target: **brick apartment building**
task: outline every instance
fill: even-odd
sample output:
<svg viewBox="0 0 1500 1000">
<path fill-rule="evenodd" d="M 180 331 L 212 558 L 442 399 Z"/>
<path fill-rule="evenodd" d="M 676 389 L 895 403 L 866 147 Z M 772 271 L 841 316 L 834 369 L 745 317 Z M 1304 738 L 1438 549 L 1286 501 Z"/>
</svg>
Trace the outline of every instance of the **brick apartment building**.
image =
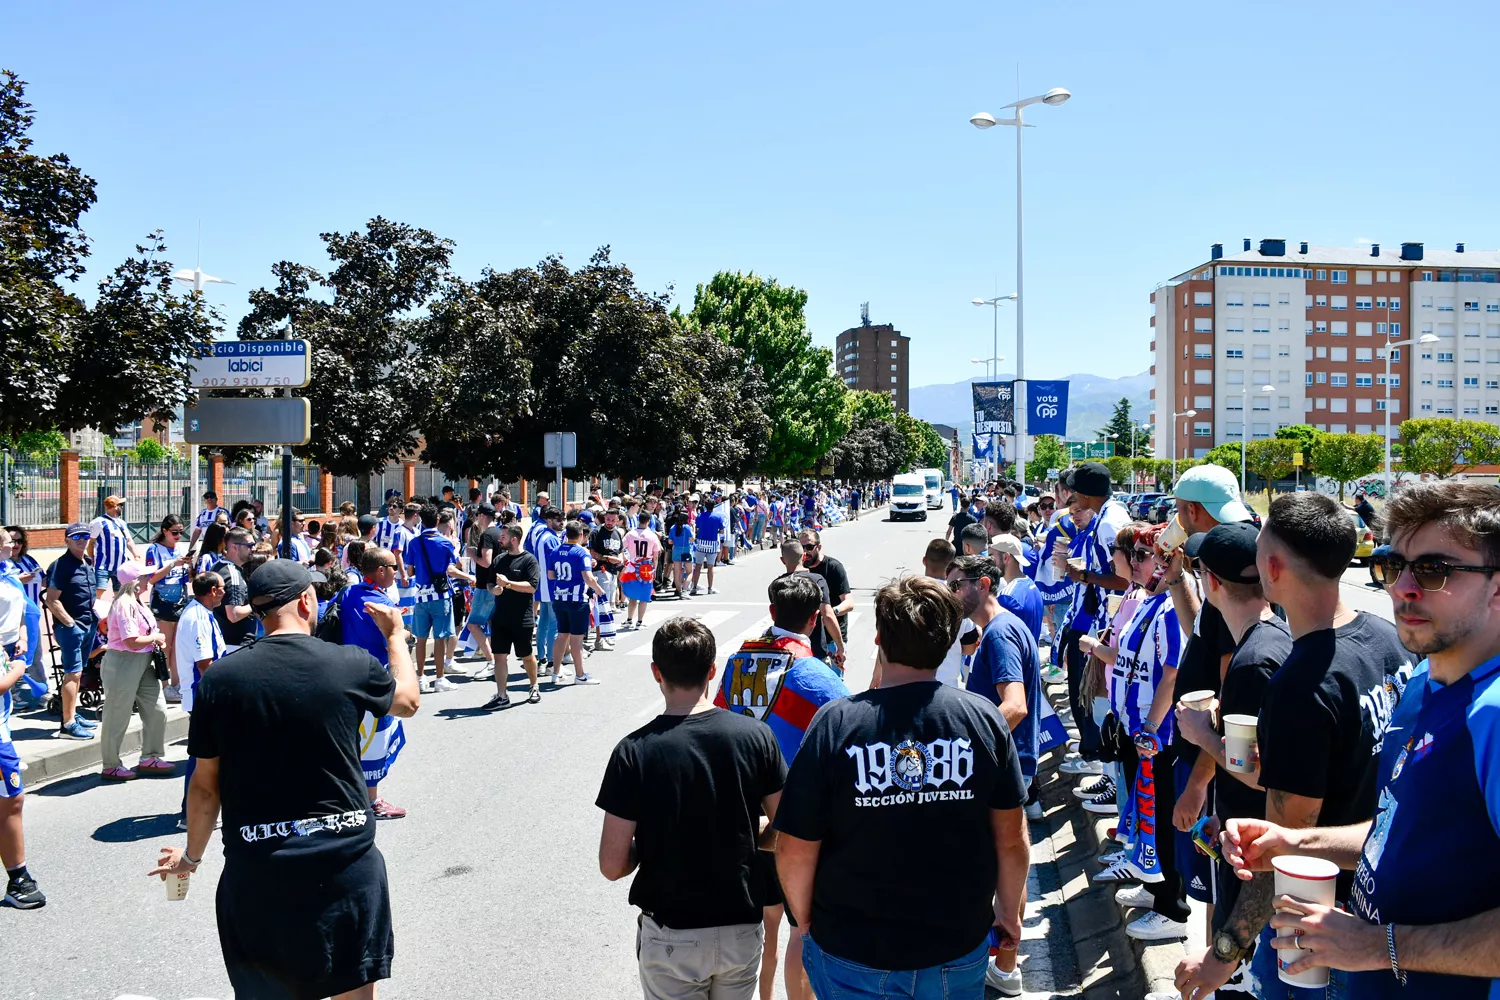
<svg viewBox="0 0 1500 1000">
<path fill-rule="evenodd" d="M 862 325 L 845 330 L 837 336 L 835 357 L 838 374 L 850 388 L 888 393 L 897 412 L 907 412 L 909 408 L 909 354 L 910 338 L 897 331 L 892 324 L 870 324 L 866 313 Z"/>
<path fill-rule="evenodd" d="M 1422 243 L 1345 248 L 1263 239 L 1254 249 L 1247 238 L 1240 253 L 1227 254 L 1215 243 L 1209 260 L 1169 280 L 1152 293 L 1153 448 L 1158 456 L 1172 456 L 1174 415 L 1196 410 L 1196 415 L 1175 417 L 1176 457 L 1201 457 L 1216 444 L 1271 437 L 1278 428 L 1305 422 L 1328 432 L 1384 433 L 1386 343 L 1434 335 L 1437 343 L 1391 348 L 1390 420 L 1394 437 L 1407 417 L 1456 416 L 1500 422 L 1500 251 L 1426 250 Z"/>
</svg>

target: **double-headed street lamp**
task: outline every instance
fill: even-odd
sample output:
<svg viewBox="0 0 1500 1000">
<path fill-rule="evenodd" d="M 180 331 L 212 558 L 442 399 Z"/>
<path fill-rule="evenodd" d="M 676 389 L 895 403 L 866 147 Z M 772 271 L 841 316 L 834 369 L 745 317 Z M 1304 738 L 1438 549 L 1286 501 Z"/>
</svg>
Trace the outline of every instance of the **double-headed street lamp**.
<svg viewBox="0 0 1500 1000">
<path fill-rule="evenodd" d="M 1029 127 L 1023 119 L 1022 109 L 1035 104 L 1059 105 L 1071 98 L 1071 93 L 1063 88 L 1053 88 L 1045 93 L 1008 104 L 1001 110 L 1014 109 L 1014 118 L 998 119 L 986 112 L 979 112 L 970 118 L 971 124 L 980 129 L 988 129 L 1000 124 L 1016 127 L 1016 203 L 1016 286 L 1015 297 L 1017 317 L 1016 343 L 1017 363 L 1015 398 L 1019 403 L 1014 407 L 1018 418 L 1016 427 L 1017 449 L 1017 481 L 1025 483 L 1025 459 L 1028 418 L 1025 400 L 1024 351 L 1023 228 L 1022 170 L 1022 128 Z"/>
<path fill-rule="evenodd" d="M 1246 484 L 1246 456 L 1250 425 L 1249 420 L 1248 383 L 1243 383 L 1242 388 L 1242 421 L 1241 444 L 1241 471 L 1240 482 L 1241 496 L 1245 496 Z M 1273 385 L 1262 385 L 1259 391 L 1264 394 L 1275 393 L 1277 388 Z"/>
<path fill-rule="evenodd" d="M 1172 466 L 1172 478 L 1174 485 L 1177 477 L 1176 470 L 1177 456 L 1175 442 L 1177 418 L 1182 417 L 1196 417 L 1196 409 L 1190 409 L 1182 412 L 1173 414 L 1171 434 Z"/>
<path fill-rule="evenodd" d="M 1442 338 L 1432 334 L 1427 334 L 1417 338 L 1388 342 L 1385 348 L 1385 411 L 1384 434 L 1384 493 L 1387 503 L 1391 496 L 1391 464 L 1392 460 L 1390 404 L 1391 390 L 1391 349 L 1413 345 L 1429 345 L 1437 342 Z"/>
</svg>

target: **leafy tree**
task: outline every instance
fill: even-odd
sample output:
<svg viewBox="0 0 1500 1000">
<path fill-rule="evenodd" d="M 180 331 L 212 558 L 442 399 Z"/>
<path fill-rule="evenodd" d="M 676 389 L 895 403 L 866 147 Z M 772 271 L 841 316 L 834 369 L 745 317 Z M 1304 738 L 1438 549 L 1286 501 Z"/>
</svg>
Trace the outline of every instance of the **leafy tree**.
<svg viewBox="0 0 1500 1000">
<path fill-rule="evenodd" d="M 1130 400 L 1123 396 L 1115 405 L 1111 418 L 1098 433 L 1097 437 L 1100 441 L 1113 440 L 1115 456 L 1134 457 L 1132 450 L 1132 432 L 1133 420 Z M 1140 450 L 1141 440 L 1137 431 L 1136 449 Z M 1115 435 L 1111 440 L 1110 435 Z"/>
<path fill-rule="evenodd" d="M 43 431 L 25 431 L 16 436 L 12 441 L 6 442 L 6 446 L 16 454 L 38 459 L 54 459 L 60 451 L 68 447 L 68 439 L 63 433 L 54 428 Z"/>
<path fill-rule="evenodd" d="M 743 352 L 761 368 L 771 392 L 771 436 L 763 462 L 764 472 L 785 475 L 799 474 L 823 456 L 848 427 L 844 401 L 845 385 L 834 375 L 831 351 L 813 345 L 805 320 L 806 292 L 751 273 L 721 272 L 696 289 L 694 305 L 682 321 L 691 330 L 709 330 Z"/>
<path fill-rule="evenodd" d="M 1131 459 L 1131 466 L 1134 477 L 1138 482 L 1155 482 L 1157 460 L 1145 455 L 1140 455 Z"/>
<path fill-rule="evenodd" d="M 1406 420 L 1400 425 L 1402 466 L 1405 472 L 1416 474 L 1430 474 L 1441 479 L 1480 464 L 1488 464 L 1500 458 L 1500 443 L 1495 426 L 1481 421 L 1440 418 Z"/>
<path fill-rule="evenodd" d="M 1288 439 L 1272 438 L 1251 441 L 1245 448 L 1247 470 L 1262 478 L 1269 501 L 1276 481 L 1290 477 L 1295 470 L 1291 460 L 1298 443 Z"/>
<path fill-rule="evenodd" d="M 1294 441 L 1297 445 L 1297 450 L 1304 453 L 1304 462 L 1308 461 L 1308 456 L 1312 449 L 1313 444 L 1321 432 L 1307 424 L 1299 424 L 1286 427 L 1278 428 L 1274 435 L 1275 439 Z"/>
<path fill-rule="evenodd" d="M 903 468 L 908 471 L 917 468 L 938 468 L 946 471 L 949 467 L 951 441 L 944 439 L 929 422 L 919 420 L 904 412 L 895 413 L 895 421 L 907 440 L 907 455 Z"/>
<path fill-rule="evenodd" d="M 1113 484 L 1126 484 L 1130 478 L 1132 458 L 1116 455 L 1105 459 L 1103 463 L 1108 470 Z"/>
<path fill-rule="evenodd" d="M 166 459 L 169 453 L 167 448 L 156 439 L 151 437 L 143 437 L 135 446 L 133 450 L 135 460 L 143 464 L 155 465 L 160 463 Z"/>
<path fill-rule="evenodd" d="M 1315 438 L 1309 458 L 1311 471 L 1339 482 L 1339 499 L 1344 499 L 1345 485 L 1374 472 L 1383 466 L 1384 442 L 1382 436 L 1371 434 L 1341 434 L 1323 433 Z M 1494 428 L 1480 424 L 1492 433 Z M 1423 423 L 1427 421 L 1411 421 L 1407 423 Z"/>
<path fill-rule="evenodd" d="M 1170 490 L 1174 484 L 1173 463 L 1172 459 L 1156 459 L 1155 464 L 1155 474 L 1158 484 L 1166 490 Z M 1176 474 L 1180 475 L 1188 469 L 1203 464 L 1207 460 L 1187 459 L 1178 458 L 1176 462 Z M 1238 458 L 1237 450 L 1234 455 Z"/>
<path fill-rule="evenodd" d="M 1055 468 L 1060 470 L 1066 468 L 1069 463 L 1068 453 L 1061 440 L 1055 435 L 1040 435 L 1033 439 L 1032 457 L 1029 463 L 1043 470 Z"/>
<path fill-rule="evenodd" d="M 1212 448 L 1203 459 L 1203 463 L 1218 465 L 1230 470 L 1238 476 L 1241 468 L 1242 450 L 1241 443 L 1226 442 Z M 1178 464 L 1180 472 L 1183 463 L 1179 460 Z"/>
</svg>

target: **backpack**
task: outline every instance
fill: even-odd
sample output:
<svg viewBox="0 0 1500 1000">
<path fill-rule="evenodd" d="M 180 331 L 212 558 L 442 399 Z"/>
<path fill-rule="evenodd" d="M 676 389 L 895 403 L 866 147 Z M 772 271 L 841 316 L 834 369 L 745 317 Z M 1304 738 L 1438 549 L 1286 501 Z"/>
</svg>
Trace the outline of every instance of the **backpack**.
<svg viewBox="0 0 1500 1000">
<path fill-rule="evenodd" d="M 341 607 L 345 591 L 341 592 L 328 602 L 327 608 L 320 617 L 318 623 L 313 632 L 314 636 L 324 641 L 338 645 L 343 645 L 343 631 L 341 619 Z"/>
</svg>

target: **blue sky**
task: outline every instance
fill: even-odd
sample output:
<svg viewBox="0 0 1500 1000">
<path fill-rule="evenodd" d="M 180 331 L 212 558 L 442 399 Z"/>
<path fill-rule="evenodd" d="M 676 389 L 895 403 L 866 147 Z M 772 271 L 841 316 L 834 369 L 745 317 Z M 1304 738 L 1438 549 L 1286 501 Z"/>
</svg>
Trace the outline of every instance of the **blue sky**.
<svg viewBox="0 0 1500 1000">
<path fill-rule="evenodd" d="M 175 260 L 190 267 L 201 217 L 205 270 L 239 282 L 208 292 L 233 322 L 280 258 L 320 265 L 319 231 L 353 229 L 378 213 L 455 239 L 460 273 L 527 265 L 554 251 L 578 265 L 603 243 L 652 290 L 672 284 L 682 304 L 718 269 L 752 270 L 807 289 L 809 325 L 823 344 L 858 320 L 860 302 L 912 337 L 913 384 L 957 381 L 980 372 L 966 359 L 989 354 L 990 314 L 968 300 L 1014 289 L 1014 131 L 972 129 L 968 116 L 1015 100 L 1017 64 L 1025 95 L 1062 85 L 1075 95 L 1064 107 L 1031 109 L 1026 139 L 1027 375 L 1134 374 L 1149 366 L 1148 294 L 1157 283 L 1207 258 L 1209 243 L 1270 236 L 1352 246 L 1356 239 L 1494 248 L 1497 71 L 1492 49 L 1500 14 L 1491 4 L 1454 2 L 1437 18 L 1408 3 L 1056 4 L 827 2 L 736 4 L 303 3 L 62 5 L 32 0 L 7 4 L 3 64 L 29 81 L 37 153 L 64 151 L 99 181 L 99 202 L 84 220 L 96 246 L 89 286 L 151 228 L 164 228 Z M 1014 322 L 1008 306 L 1001 313 L 1001 353 L 1013 360 Z"/>
</svg>

